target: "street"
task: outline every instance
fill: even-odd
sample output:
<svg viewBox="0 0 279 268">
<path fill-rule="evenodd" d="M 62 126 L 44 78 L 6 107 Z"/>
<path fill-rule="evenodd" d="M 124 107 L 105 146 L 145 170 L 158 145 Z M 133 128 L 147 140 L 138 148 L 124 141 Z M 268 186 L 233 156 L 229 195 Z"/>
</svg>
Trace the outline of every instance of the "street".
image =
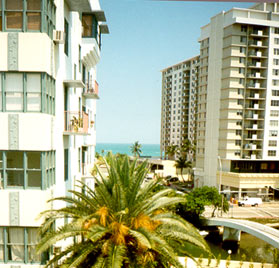
<svg viewBox="0 0 279 268">
<path fill-rule="evenodd" d="M 263 204 L 256 207 L 247 206 L 243 207 L 238 207 L 236 204 L 232 205 L 231 203 L 229 211 L 227 213 L 223 213 L 222 217 L 227 217 L 227 218 L 231 217 L 236 218 L 274 218 L 278 217 L 278 222 L 279 220 L 279 202 L 275 202 L 277 203 L 263 203 Z M 207 217 L 211 217 L 212 209 L 211 207 L 206 207 L 206 209 L 204 213 L 203 212 L 203 216 Z M 221 215 L 220 211 L 218 211 L 215 216 L 221 216 Z"/>
</svg>

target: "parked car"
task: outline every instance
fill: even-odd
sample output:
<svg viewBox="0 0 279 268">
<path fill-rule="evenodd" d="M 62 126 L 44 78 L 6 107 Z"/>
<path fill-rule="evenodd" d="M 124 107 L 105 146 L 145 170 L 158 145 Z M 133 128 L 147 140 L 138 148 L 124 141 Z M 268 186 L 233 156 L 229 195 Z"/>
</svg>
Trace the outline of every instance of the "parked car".
<svg viewBox="0 0 279 268">
<path fill-rule="evenodd" d="M 238 201 L 238 206 L 243 206 L 248 205 L 253 206 L 257 206 L 261 204 L 262 204 L 262 199 L 260 198 L 245 197 L 244 199 Z"/>
</svg>

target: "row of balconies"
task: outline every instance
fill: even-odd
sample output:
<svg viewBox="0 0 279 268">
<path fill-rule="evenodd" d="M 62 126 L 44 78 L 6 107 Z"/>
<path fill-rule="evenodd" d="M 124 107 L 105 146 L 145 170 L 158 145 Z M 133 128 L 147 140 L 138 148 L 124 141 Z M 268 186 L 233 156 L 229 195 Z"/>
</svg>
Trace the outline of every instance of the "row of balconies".
<svg viewBox="0 0 279 268">
<path fill-rule="evenodd" d="M 255 36 L 260 37 L 268 38 L 268 34 L 267 30 L 252 30 L 254 31 L 249 31 L 249 35 L 251 36 Z"/>
<path fill-rule="evenodd" d="M 267 58 L 267 54 L 268 56 L 267 52 L 253 50 L 248 52 L 248 57 L 256 57 L 263 58 Z"/>
<path fill-rule="evenodd" d="M 254 39 L 249 41 L 248 42 L 248 46 L 257 47 L 264 47 L 262 48 L 268 47 L 268 42 L 263 42 L 262 40 L 258 40 Z"/>
</svg>

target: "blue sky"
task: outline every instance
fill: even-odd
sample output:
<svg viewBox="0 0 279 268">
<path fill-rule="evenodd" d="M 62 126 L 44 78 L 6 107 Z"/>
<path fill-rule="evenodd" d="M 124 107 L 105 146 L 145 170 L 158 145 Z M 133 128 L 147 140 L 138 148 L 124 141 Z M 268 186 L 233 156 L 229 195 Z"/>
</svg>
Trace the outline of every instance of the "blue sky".
<svg viewBox="0 0 279 268">
<path fill-rule="evenodd" d="M 160 144 L 161 80 L 161 70 L 169 66 L 199 54 L 199 44 L 197 40 L 200 34 L 200 27 L 208 23 L 211 17 L 223 10 L 227 11 L 233 7 L 249 7 L 252 3 L 214 2 L 186 2 L 180 1 L 176 2 L 141 0 L 100 0 L 102 8 L 105 12 L 110 31 L 110 35 L 103 35 L 102 42 L 101 59 L 97 67 L 97 80 L 99 84 L 99 92 L 100 98 L 97 102 L 97 118 L 96 122 L 97 132 L 97 143 L 131 143 L 136 142 Z"/>
</svg>

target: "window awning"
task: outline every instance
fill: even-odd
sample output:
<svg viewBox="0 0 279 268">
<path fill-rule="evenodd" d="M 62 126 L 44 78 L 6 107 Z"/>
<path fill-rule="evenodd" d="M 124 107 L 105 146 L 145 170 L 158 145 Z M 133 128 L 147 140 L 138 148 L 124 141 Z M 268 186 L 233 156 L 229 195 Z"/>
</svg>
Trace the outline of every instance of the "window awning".
<svg viewBox="0 0 279 268">
<path fill-rule="evenodd" d="M 109 29 L 107 24 L 101 24 L 99 25 L 101 34 L 109 34 Z"/>
</svg>

